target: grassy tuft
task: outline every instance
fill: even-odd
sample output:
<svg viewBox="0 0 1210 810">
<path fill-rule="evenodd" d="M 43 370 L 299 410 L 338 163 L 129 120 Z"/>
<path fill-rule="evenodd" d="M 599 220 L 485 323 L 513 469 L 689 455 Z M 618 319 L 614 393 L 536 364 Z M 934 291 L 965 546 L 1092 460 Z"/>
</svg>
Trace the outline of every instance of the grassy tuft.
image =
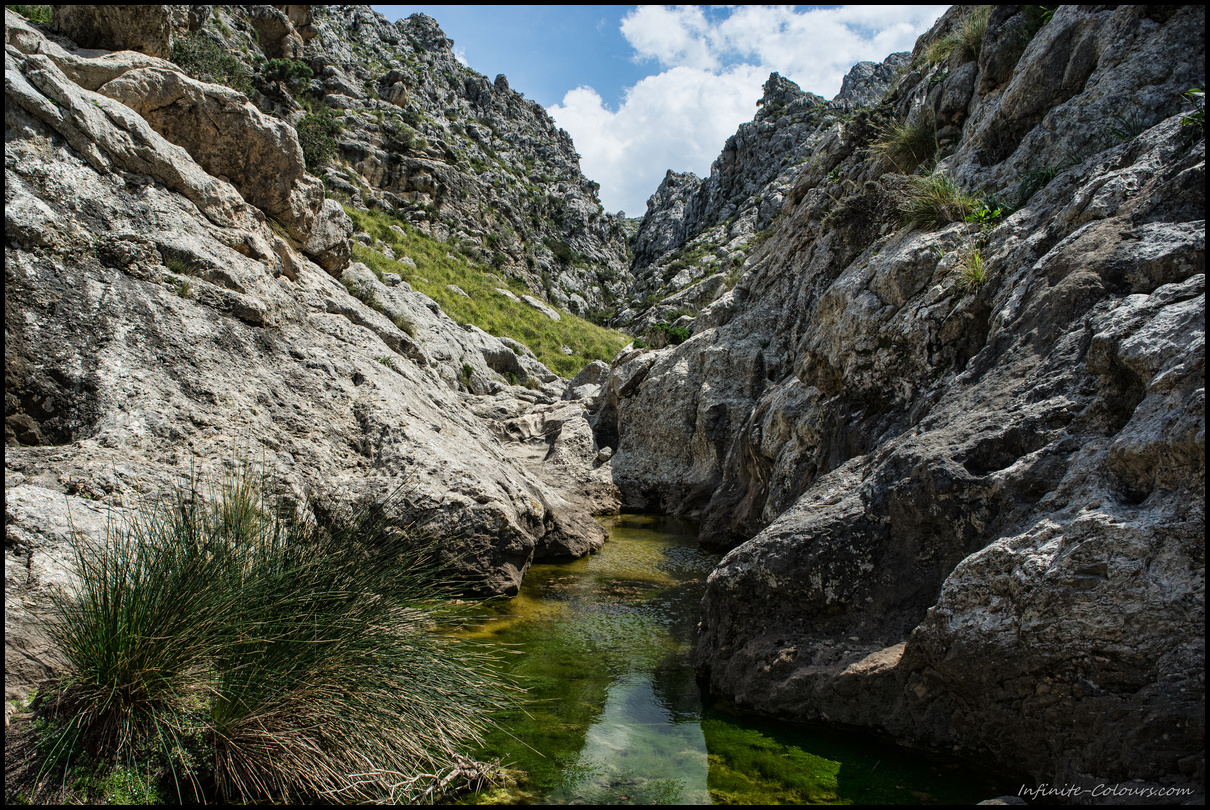
<svg viewBox="0 0 1210 810">
<path fill-rule="evenodd" d="M 961 294 L 965 295 L 976 291 L 986 283 L 987 277 L 987 270 L 979 245 L 969 244 L 962 249 L 957 266 L 958 274 L 957 289 Z"/>
<path fill-rule="evenodd" d="M 75 545 L 80 588 L 57 598 L 52 633 L 69 662 L 68 674 L 51 685 L 38 710 L 49 745 L 45 759 L 56 768 L 84 752 L 112 765 L 158 773 L 182 800 L 204 800 L 211 793 L 223 802 L 316 801 L 406 803 L 430 796 L 466 747 L 480 739 L 488 711 L 500 705 L 505 694 L 484 655 L 433 631 L 435 604 L 452 593 L 453 583 L 432 539 L 397 523 L 391 504 L 362 506 L 350 518 L 320 525 L 305 509 L 289 515 L 265 495 L 262 484 L 247 474 L 234 477 L 205 497 L 193 483 L 163 507 L 110 532 L 102 547 Z"/>
<path fill-rule="evenodd" d="M 883 127 L 871 145 L 871 153 L 892 163 L 900 173 L 910 174 L 919 166 L 928 162 L 936 155 L 938 148 L 934 121 L 926 115 L 920 114 L 913 120 L 889 124 Z"/>
<path fill-rule="evenodd" d="M 978 59 L 992 9 L 992 5 L 981 5 L 973 8 L 963 19 L 953 33 L 933 43 L 925 54 L 929 64 L 938 64 L 944 61 L 953 53 L 958 52 L 963 63 Z"/>
<path fill-rule="evenodd" d="M 976 198 L 962 192 L 948 176 L 938 171 L 926 176 L 908 176 L 908 191 L 900 206 L 901 219 L 906 225 L 930 228 L 937 228 L 952 223 L 965 221 L 972 216 L 979 202 Z"/>
</svg>

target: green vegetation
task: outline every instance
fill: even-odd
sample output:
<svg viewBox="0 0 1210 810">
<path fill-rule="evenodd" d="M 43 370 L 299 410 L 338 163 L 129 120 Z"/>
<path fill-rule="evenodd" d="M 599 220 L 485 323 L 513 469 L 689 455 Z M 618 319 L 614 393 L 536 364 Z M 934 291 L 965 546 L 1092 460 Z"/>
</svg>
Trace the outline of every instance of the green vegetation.
<svg viewBox="0 0 1210 810">
<path fill-rule="evenodd" d="M 435 611 L 455 585 L 431 538 L 398 523 L 392 503 L 362 505 L 345 520 L 317 521 L 304 506 L 292 511 L 265 495 L 264 484 L 245 472 L 203 492 L 195 480 L 159 508 L 111 530 L 101 546 L 78 540 L 73 551 L 81 584 L 56 598 L 50 632 L 68 660 L 67 673 L 39 694 L 36 724 L 45 771 L 79 780 L 82 766 L 95 769 L 83 777 L 104 787 L 106 798 L 153 801 L 157 784 L 180 801 L 384 801 L 403 804 L 431 794 L 465 746 L 478 742 L 488 726 L 484 712 L 503 706 L 506 695 L 484 653 L 433 631 Z"/>
<path fill-rule="evenodd" d="M 251 97 L 256 93 L 247 71 L 240 62 L 219 43 L 204 33 L 199 32 L 178 36 L 174 40 L 170 59 L 194 79 L 205 82 L 223 84 Z"/>
<path fill-rule="evenodd" d="M 953 53 L 958 52 L 963 63 L 975 60 L 979 57 L 988 22 L 993 6 L 989 5 L 982 5 L 972 8 L 958 25 L 955 32 L 933 43 L 925 54 L 929 64 L 938 64 L 944 61 Z"/>
<path fill-rule="evenodd" d="M 1192 112 L 1182 118 L 1180 123 L 1184 126 L 1195 128 L 1199 137 L 1204 137 L 1205 119 L 1205 87 L 1198 88 L 1196 87 L 1186 91 L 1183 95 L 1192 108 Z"/>
<path fill-rule="evenodd" d="M 527 305 L 507 298 L 495 290 L 505 287 L 518 296 L 532 292 L 514 279 L 503 283 L 486 268 L 452 251 L 452 246 L 439 241 L 384 213 L 364 211 L 346 207 L 357 231 L 365 231 L 391 246 L 396 255 L 410 257 L 416 264 L 415 268 L 390 259 L 357 243 L 353 245 L 354 258 L 364 263 L 378 274 L 395 273 L 438 302 L 449 316 L 459 322 L 473 324 L 493 335 L 510 337 L 527 345 L 542 363 L 562 376 L 572 376 L 593 360 L 610 360 L 631 339 L 623 333 L 601 327 L 573 315 L 563 314 L 560 322 L 553 321 Z M 468 298 L 455 294 L 448 287 L 452 283 L 467 293 Z M 565 345 L 572 349 L 570 357 L 560 350 Z M 392 225 L 402 227 L 403 235 L 391 229 Z"/>
<path fill-rule="evenodd" d="M 976 244 L 967 244 L 961 250 L 957 267 L 959 275 L 957 286 L 958 291 L 964 295 L 977 291 L 987 281 L 987 271 L 980 247 Z"/>
<path fill-rule="evenodd" d="M 658 321 L 653 325 L 649 331 L 649 335 L 662 335 L 667 344 L 678 345 L 686 341 L 692 334 L 689 328 L 673 326 L 665 321 Z"/>
<path fill-rule="evenodd" d="M 335 136 L 340 133 L 341 126 L 329 109 L 321 105 L 317 105 L 314 112 L 309 113 L 297 124 L 297 134 L 307 168 L 311 173 L 317 173 L 336 156 Z"/>
<path fill-rule="evenodd" d="M 1122 143 L 1131 140 L 1148 129 L 1150 125 L 1145 115 L 1138 107 L 1131 105 L 1126 109 L 1114 114 L 1111 119 L 1114 125 L 1108 128 L 1107 135 L 1111 143 Z"/>
<path fill-rule="evenodd" d="M 883 126 L 870 147 L 871 154 L 891 162 L 900 173 L 909 174 L 933 158 L 938 150 L 934 120 L 926 114 L 920 114 L 913 120 L 908 120 L 901 123 L 895 122 Z"/>
<path fill-rule="evenodd" d="M 5 8 L 12 10 L 32 22 L 47 24 L 53 24 L 52 6 L 48 5 L 6 5 Z"/>
<path fill-rule="evenodd" d="M 1025 172 L 1019 181 L 1017 191 L 1018 207 L 1023 206 L 1039 191 L 1046 186 L 1057 176 L 1075 164 L 1065 164 L 1058 166 L 1050 166 Z"/>
<path fill-rule="evenodd" d="M 271 81 L 278 81 L 287 85 L 292 91 L 303 86 L 313 78 L 314 73 L 308 65 L 301 61 L 289 59 L 271 59 L 264 66 L 261 71 L 265 78 Z"/>
<path fill-rule="evenodd" d="M 193 275 L 193 268 L 185 261 L 174 255 L 164 255 L 163 260 L 165 265 L 170 271 L 179 275 Z"/>
<path fill-rule="evenodd" d="M 949 177 L 942 172 L 938 171 L 925 176 L 913 176 L 906 178 L 909 184 L 908 191 L 900 206 L 901 219 L 906 225 L 935 228 L 956 222 L 963 222 L 974 213 L 979 201 L 975 198 L 961 191 Z"/>
<path fill-rule="evenodd" d="M 967 223 L 978 224 L 985 229 L 992 227 L 994 223 L 1005 215 L 1007 208 L 1004 204 L 994 198 L 987 200 L 975 200 L 971 212 L 966 219 Z"/>
</svg>

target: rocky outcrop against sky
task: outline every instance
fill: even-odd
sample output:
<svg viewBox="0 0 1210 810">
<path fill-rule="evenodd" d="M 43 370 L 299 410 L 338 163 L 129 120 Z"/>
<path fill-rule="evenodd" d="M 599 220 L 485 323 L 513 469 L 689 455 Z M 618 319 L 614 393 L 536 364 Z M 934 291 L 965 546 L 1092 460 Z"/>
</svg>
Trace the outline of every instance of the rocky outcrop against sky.
<svg viewBox="0 0 1210 810">
<path fill-rule="evenodd" d="M 243 463 L 289 499 L 328 512 L 396 494 L 402 523 L 422 518 L 485 593 L 513 593 L 535 557 L 574 557 L 600 547 L 605 535 L 588 512 L 616 507 L 607 461 L 599 463 L 581 398 L 521 345 L 454 322 L 429 298 L 395 279 L 392 286 L 349 257 L 350 220 L 307 169 L 294 127 L 227 87 L 193 80 L 172 63 L 145 53 L 104 51 L 107 16 L 98 11 L 91 28 L 93 50 L 81 50 L 6 10 L 5 281 L 6 363 L 6 696 L 23 693 L 56 663 L 37 620 L 48 590 L 71 578 L 66 538 L 73 529 L 93 539 L 197 477 L 215 482 Z M 482 416 L 472 412 L 470 386 L 493 404 Z M 162 29 L 187 37 L 188 19 Z M 528 388 L 506 384 L 504 372 L 530 384 Z M 530 415 L 524 430 L 504 426 Z M 562 154 L 564 139 L 555 138 L 552 154 Z M 559 472 L 536 472 L 548 460 Z M 142 10 L 153 19 L 163 6 Z"/>
<path fill-rule="evenodd" d="M 724 278 L 733 275 L 771 229 L 793 181 L 816 152 L 822 139 L 840 118 L 877 103 L 889 89 L 897 71 L 908 64 L 908 53 L 891 54 L 883 63 L 860 62 L 852 68 L 833 102 L 803 91 L 795 83 L 775 73 L 765 83 L 756 116 L 729 138 L 706 180 L 689 173 L 669 173 L 648 202 L 648 209 L 631 241 L 633 252 L 633 282 L 615 320 L 638 335 L 669 313 L 697 312 L 712 299 Z M 681 294 L 693 285 L 705 288 L 695 293 Z"/>
<path fill-rule="evenodd" d="M 736 280 L 703 297 L 680 321 L 693 335 L 680 345 L 619 356 L 606 384 L 596 435 L 613 450 L 613 473 L 629 504 L 702 516 L 704 541 L 734 548 L 709 579 L 697 653 L 698 674 L 713 692 L 769 714 L 858 725 L 1010 767 L 1052 784 L 1141 779 L 1159 785 L 1204 786 L 1204 396 L 1205 140 L 1185 90 L 1204 85 L 1204 11 L 1191 7 L 1062 7 L 1049 20 L 1008 5 L 992 11 L 979 49 L 962 46 L 968 7 L 955 7 L 921 40 L 890 93 L 876 105 L 804 125 L 803 163 L 745 199 L 745 144 L 782 122 L 770 104 L 728 144 L 708 182 L 671 174 L 654 198 L 635 247 L 639 263 L 657 258 L 702 226 L 747 210 L 757 229 L 779 216 L 762 244 L 748 251 Z M 821 107 L 774 77 L 770 83 L 791 115 Z M 902 145 L 913 129 L 924 132 L 925 156 Z"/>
<path fill-rule="evenodd" d="M 471 256 L 527 282 L 533 293 L 570 312 L 602 311 L 624 289 L 629 273 L 629 256 L 621 221 L 600 209 L 596 185 L 582 175 L 574 145 L 540 105 L 511 89 L 504 75 L 491 81 L 457 61 L 450 42 L 433 19 L 420 13 L 393 24 L 364 6 L 315 7 L 314 32 L 301 57 L 316 69 L 310 89 L 339 120 L 338 151 L 356 173 L 353 177 L 331 170 L 325 180 L 362 203 L 398 213 L 438 237 L 466 247 Z M 237 40 L 222 33 L 213 22 L 207 29 L 222 39 Z"/>
</svg>

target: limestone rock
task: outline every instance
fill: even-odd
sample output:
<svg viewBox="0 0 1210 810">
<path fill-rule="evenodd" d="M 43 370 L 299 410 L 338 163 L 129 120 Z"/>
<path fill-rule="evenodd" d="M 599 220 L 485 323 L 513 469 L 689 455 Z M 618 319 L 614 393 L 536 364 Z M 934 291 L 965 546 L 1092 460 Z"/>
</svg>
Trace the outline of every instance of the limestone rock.
<svg viewBox="0 0 1210 810">
<path fill-rule="evenodd" d="M 133 6 L 88 5 L 52 5 L 55 27 L 64 35 L 82 47 L 114 51 L 133 50 L 166 60 L 171 54 L 174 30 L 187 26 L 188 16 L 185 6 L 141 5 Z"/>
<path fill-rule="evenodd" d="M 454 323 L 432 300 L 401 283 L 387 287 L 362 263 L 340 268 L 352 225 L 336 203 L 307 195 L 319 182 L 304 173 L 292 127 L 255 111 L 231 90 L 194 81 L 152 59 L 55 50 L 41 33 L 6 13 L 6 363 L 6 693 L 11 697 L 57 666 L 55 654 L 36 631 L 47 583 L 62 577 L 68 512 L 78 531 L 92 532 L 106 514 L 147 508 L 193 470 L 219 476 L 231 458 L 244 458 L 262 471 L 274 490 L 333 514 L 358 500 L 409 486 L 403 522 L 421 519 L 484 593 L 515 593 L 526 568 L 538 556 L 576 556 L 600 547 L 605 533 L 590 517 L 590 487 L 609 487 L 608 468 L 594 470 L 595 448 L 582 403 L 559 404 L 566 384 L 530 355 L 485 333 Z M 512 389 L 517 408 L 564 407 L 551 459 L 564 473 L 539 475 L 544 458 L 521 461 L 468 406 L 476 400 L 467 387 Z M 275 233 L 265 214 L 294 222 L 288 239 Z M 102 86 L 127 104 L 83 86 L 73 79 Z M 143 114 L 198 155 L 162 136 Z M 537 390 L 507 385 L 506 372 Z M 279 177 L 262 174 L 281 160 Z M 246 159 L 262 152 L 265 166 Z"/>
<path fill-rule="evenodd" d="M 879 102 L 896 77 L 897 73 L 907 67 L 911 60 L 911 54 L 904 52 L 889 55 L 882 63 L 866 61 L 856 63 L 844 77 L 840 91 L 833 100 L 833 104 L 843 104 L 847 110 L 873 106 Z"/>
<path fill-rule="evenodd" d="M 559 313 L 532 296 L 524 295 L 520 298 L 524 303 L 535 309 L 551 320 L 560 321 L 561 317 Z"/>
<path fill-rule="evenodd" d="M 310 237 L 323 201 L 322 183 L 307 174 L 295 130 L 284 122 L 262 114 L 239 93 L 216 85 L 200 83 L 174 71 L 152 68 L 131 70 L 103 86 L 98 91 L 127 105 L 170 141 L 184 148 L 210 175 L 227 178 L 250 203 L 281 222 L 294 237 L 304 242 Z"/>
<path fill-rule="evenodd" d="M 894 54 L 882 63 L 858 63 L 845 78 L 841 93 L 831 102 L 802 90 L 793 82 L 774 72 L 766 83 L 755 120 L 741 126 L 729 140 L 704 181 L 691 174 L 669 173 L 648 202 L 648 209 L 633 238 L 634 278 L 626 297 L 636 305 L 619 313 L 613 321 L 640 335 L 660 318 L 659 313 L 687 309 L 697 313 L 713 301 L 699 289 L 689 300 L 680 296 L 687 289 L 710 277 L 738 271 L 749 258 L 761 232 L 768 229 L 781 212 L 788 190 L 805 165 L 820 168 L 825 163 L 840 160 L 829 153 L 827 137 L 839 116 L 879 101 L 907 61 L 907 54 Z M 653 315 L 650 300 L 663 298 Z"/>
<path fill-rule="evenodd" d="M 1181 92 L 1202 82 L 1204 11 L 1184 6 L 1152 19 L 1141 8 L 1061 7 L 1029 43 L 997 41 L 1028 29 L 1011 22 L 1025 7 L 995 10 L 979 60 L 963 54 L 906 71 L 884 103 L 899 119 L 928 114 L 961 135 L 938 168 L 972 194 L 998 194 L 1020 208 L 985 227 L 960 220 L 928 230 L 902 226 L 896 212 L 909 183 L 866 158 L 880 112 L 801 125 L 808 159 L 781 183 L 748 171 L 777 142 L 778 109 L 816 110 L 818 103 L 773 80 L 759 115 L 729 142 L 708 180 L 681 198 L 664 187 L 642 242 L 723 247 L 730 233 L 702 213 L 756 217 L 774 199 L 783 214 L 760 247 L 746 254 L 732 289 L 710 300 L 682 345 L 615 358 L 593 423 L 626 503 L 699 515 L 704 541 L 732 549 L 707 582 L 696 660 L 699 678 L 713 692 L 763 713 L 873 728 L 907 742 L 1023 769 L 1040 783 L 1132 781 L 1200 789 L 1204 782 L 1204 136 L 1181 122 Z M 971 10 L 959 6 L 916 43 L 916 56 L 953 30 Z M 1124 99 L 1137 99 L 1133 128 L 1111 131 Z M 978 284 L 965 279 L 975 250 L 986 276 Z M 673 251 L 652 264 L 679 273 Z"/>
<path fill-rule="evenodd" d="M 311 226 L 310 233 L 302 247 L 304 253 L 329 273 L 334 275 L 342 271 L 348 264 L 351 258 L 349 236 L 352 230 L 352 221 L 336 201 L 325 198 Z"/>
</svg>

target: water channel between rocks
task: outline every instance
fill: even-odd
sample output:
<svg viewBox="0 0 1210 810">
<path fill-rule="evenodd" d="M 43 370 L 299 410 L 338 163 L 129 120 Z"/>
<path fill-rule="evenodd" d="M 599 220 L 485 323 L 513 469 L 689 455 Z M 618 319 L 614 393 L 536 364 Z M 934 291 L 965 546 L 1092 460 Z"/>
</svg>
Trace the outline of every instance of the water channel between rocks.
<svg viewBox="0 0 1210 810">
<path fill-rule="evenodd" d="M 639 804 L 777 803 L 876 804 L 899 803 L 973 803 L 1000 793 L 993 781 L 955 765 L 828 729 L 754 719 L 704 705 L 691 668 L 699 606 L 706 578 L 721 556 L 698 548 L 695 528 L 688 522 L 661 516 L 626 515 L 601 519 L 611 537 L 600 553 L 569 563 L 533 565 L 517 598 L 484 606 L 481 620 L 465 634 L 508 647 L 504 668 L 526 691 L 519 708 L 496 717 L 503 729 L 492 734 L 480 758 L 501 758 L 518 778 L 516 784 L 466 797 L 470 803 Z"/>
</svg>

